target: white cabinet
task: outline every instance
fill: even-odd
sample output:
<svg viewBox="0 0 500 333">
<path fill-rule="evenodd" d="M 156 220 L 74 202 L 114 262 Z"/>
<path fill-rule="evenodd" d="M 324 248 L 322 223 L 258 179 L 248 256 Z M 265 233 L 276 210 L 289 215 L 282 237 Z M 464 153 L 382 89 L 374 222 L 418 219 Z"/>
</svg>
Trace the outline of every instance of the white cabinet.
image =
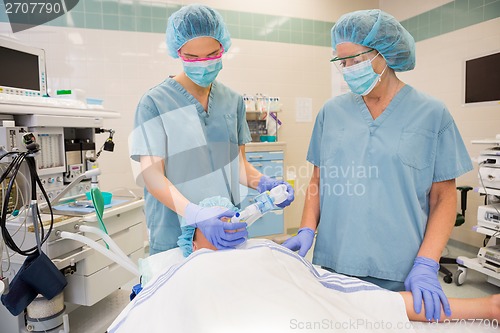
<svg viewBox="0 0 500 333">
<path fill-rule="evenodd" d="M 65 301 L 74 304 L 89 306 L 93 305 L 109 295 L 131 280 L 135 278 L 130 272 L 102 254 L 95 251 L 86 258 L 76 263 L 76 271 L 67 277 L 68 285 L 64 292 Z M 133 199 L 123 204 L 105 209 L 103 219 L 110 236 L 122 251 L 135 263 L 144 256 L 144 242 L 142 236 L 144 234 L 145 222 L 143 211 L 144 199 Z M 97 219 L 94 213 L 81 218 L 83 224 L 91 226 L 98 227 Z M 100 237 L 90 234 L 84 234 L 104 246 L 105 244 Z"/>
</svg>

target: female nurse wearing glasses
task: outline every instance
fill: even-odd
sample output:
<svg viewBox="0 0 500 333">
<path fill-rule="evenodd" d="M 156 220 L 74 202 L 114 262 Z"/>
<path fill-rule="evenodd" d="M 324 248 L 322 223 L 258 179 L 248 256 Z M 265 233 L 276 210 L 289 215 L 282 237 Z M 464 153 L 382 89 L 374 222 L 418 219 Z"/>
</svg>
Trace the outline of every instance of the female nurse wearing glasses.
<svg viewBox="0 0 500 333">
<path fill-rule="evenodd" d="M 413 70 L 415 63 L 415 42 L 411 35 L 391 16 L 379 10 L 366 10 L 349 13 L 341 17 L 332 29 L 332 45 L 338 56 L 332 60 L 338 65 L 351 91 L 328 101 L 318 114 L 306 159 L 314 165 L 314 172 L 309 185 L 299 234 L 288 240 L 284 245 L 304 256 L 311 247 L 316 230 L 317 234 L 313 258 L 314 263 L 336 272 L 358 277 L 395 291 L 408 290 L 413 293 L 415 310 L 420 313 L 424 301 L 426 319 L 438 319 L 442 305 L 447 315 L 451 314 L 448 302 L 438 281 L 439 259 L 454 226 L 456 215 L 456 199 L 455 178 L 471 170 L 472 164 L 453 119 L 444 104 L 404 83 L 396 76 L 396 72 Z"/>
<path fill-rule="evenodd" d="M 134 129 L 129 139 L 130 155 L 133 161 L 139 165 L 140 172 L 137 179 L 145 184 L 145 210 L 149 236 L 151 254 L 176 247 L 182 226 L 190 225 L 201 229 L 211 243 L 218 249 L 231 248 L 245 241 L 247 234 L 245 223 L 223 223 L 220 218 L 233 216 L 234 212 L 226 209 L 214 207 L 201 208 L 197 203 L 208 197 L 221 196 L 230 199 L 235 205 L 239 204 L 239 183 L 254 188 L 261 192 L 269 190 L 283 182 L 262 175 L 246 161 L 244 145 L 251 140 L 242 97 L 219 82 L 215 80 L 222 67 L 222 55 L 232 46 L 229 33 L 219 13 L 206 6 L 195 4 L 183 7 L 169 17 L 166 34 L 167 49 L 171 57 L 182 60 L 183 72 L 151 88 L 141 99 L 136 109 Z M 282 203 L 282 207 L 289 205 L 294 200 L 293 189 L 286 183 L 289 193 L 288 200 Z"/>
</svg>

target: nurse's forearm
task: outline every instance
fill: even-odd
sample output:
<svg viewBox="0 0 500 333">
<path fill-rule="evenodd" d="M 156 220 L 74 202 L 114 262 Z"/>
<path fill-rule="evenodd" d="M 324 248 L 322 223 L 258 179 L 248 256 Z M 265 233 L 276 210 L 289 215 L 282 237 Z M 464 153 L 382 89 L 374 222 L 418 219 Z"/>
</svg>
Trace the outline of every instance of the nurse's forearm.
<svg viewBox="0 0 500 333">
<path fill-rule="evenodd" d="M 423 242 L 418 252 L 418 256 L 423 256 L 439 262 L 442 252 L 448 241 L 455 223 L 456 217 L 456 194 L 455 179 L 447 181 L 439 182 L 433 184 L 430 193 L 430 210 L 429 217 Z"/>
<path fill-rule="evenodd" d="M 500 295 L 493 295 L 481 298 L 448 298 L 452 310 L 453 308 L 451 317 L 447 317 L 441 309 L 441 323 L 446 319 L 471 319 L 478 320 L 483 319 L 498 320 L 500 313 Z M 403 297 L 408 318 L 413 321 L 427 321 L 425 315 L 425 311 L 421 311 L 419 315 L 415 313 L 413 302 L 413 296 L 411 292 L 400 292 L 401 296 Z"/>
<path fill-rule="evenodd" d="M 256 189 L 262 176 L 262 174 L 250 163 L 246 160 L 245 147 L 243 144 L 240 148 L 239 160 L 239 164 L 240 184 L 251 188 Z"/>
<path fill-rule="evenodd" d="M 148 190 L 156 199 L 169 208 L 174 211 L 179 215 L 184 216 L 185 209 L 189 202 L 166 177 L 162 177 L 164 178 L 157 181 L 158 182 L 146 183 L 146 185 Z"/>
<path fill-rule="evenodd" d="M 319 193 L 320 187 L 319 168 L 314 166 L 313 174 L 307 189 L 301 224 L 301 228 L 307 227 L 312 229 L 316 231 L 319 220 L 320 214 L 320 197 Z"/>
<path fill-rule="evenodd" d="M 151 156 L 142 156 L 141 161 L 142 175 L 148 192 L 164 205 L 174 211 L 183 217 L 185 209 L 189 202 L 168 179 L 164 174 L 164 162 L 162 158 Z"/>
</svg>

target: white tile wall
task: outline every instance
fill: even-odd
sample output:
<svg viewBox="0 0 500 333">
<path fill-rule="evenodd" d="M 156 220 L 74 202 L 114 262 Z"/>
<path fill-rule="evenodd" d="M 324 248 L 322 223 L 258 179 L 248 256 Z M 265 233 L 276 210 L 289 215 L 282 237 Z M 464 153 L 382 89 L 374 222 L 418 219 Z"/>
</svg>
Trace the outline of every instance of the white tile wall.
<svg viewBox="0 0 500 333">
<path fill-rule="evenodd" d="M 118 119 L 105 121 L 105 127 L 116 129 L 115 140 L 116 144 L 114 153 L 102 152 L 99 161 L 102 170 L 101 185 L 106 191 L 122 186 L 139 189 L 134 183 L 128 157 L 127 137 L 132 128 L 135 108 L 140 96 L 148 89 L 163 80 L 169 75 L 180 73 L 181 65 L 167 56 L 163 34 L 46 27 L 42 26 L 16 33 L 14 37 L 25 43 L 47 50 L 48 84 L 50 90 L 79 88 L 85 90 L 88 97 L 102 98 L 106 108 L 120 112 L 122 117 Z M 253 94 L 258 92 L 280 97 L 283 104 L 283 112 L 280 117 L 284 124 L 280 130 L 280 140 L 288 142 L 287 160 L 288 166 L 307 168 L 305 157 L 313 123 L 295 123 L 295 97 L 308 97 L 313 99 L 313 118 L 321 106 L 330 96 L 330 48 L 235 39 L 231 49 L 224 59 L 224 68 L 219 77 L 221 81 L 241 93 Z M 349 2 L 338 0 L 297 0 L 275 1 L 256 0 L 252 1 L 195 0 L 156 0 L 151 2 L 162 2 L 178 4 L 203 3 L 218 9 L 297 17 L 318 20 L 333 21 L 342 14 L 353 10 L 378 7 L 378 0 Z M 303 196 L 298 190 L 296 203 L 288 209 L 285 228 L 298 226 L 303 205 Z M 304 171 L 295 184 L 303 189 L 307 185 L 309 173 Z M 0 34 L 13 36 L 8 24 L 0 24 Z M 97 138 L 98 145 L 107 138 L 104 133 Z"/>
<path fill-rule="evenodd" d="M 143 93 L 169 75 L 178 73 L 181 69 L 180 63 L 169 58 L 166 53 L 163 34 L 46 27 L 38 27 L 14 34 L 16 38 L 31 45 L 47 49 L 48 83 L 50 89 L 77 88 L 84 89 L 89 97 L 104 98 L 106 107 L 121 112 L 121 119 L 107 120 L 105 126 L 116 130 L 114 153 L 103 152 L 99 160 L 104 174 L 101 180 L 105 191 L 124 186 L 136 189 L 128 161 L 127 137 L 132 128 L 135 106 Z M 331 54 L 331 48 L 235 39 L 231 49 L 224 59 L 224 68 L 219 77 L 221 81 L 241 93 L 253 94 L 258 92 L 281 97 L 284 111 L 279 115 L 285 124 L 280 131 L 280 139 L 288 143 L 286 164 L 296 168 L 308 166 L 305 157 L 313 123 L 295 123 L 295 97 L 310 97 L 313 101 L 313 118 L 324 102 L 330 97 L 331 87 L 329 58 Z M 443 100 L 450 108 L 472 156 L 476 156 L 481 148 L 470 144 L 470 140 L 491 137 L 500 132 L 500 107 L 462 107 L 461 99 L 463 78 L 462 69 L 465 58 L 500 50 L 500 19 L 496 19 L 417 43 L 417 69 L 400 75 L 406 82 Z M 204 0 L 198 1 L 221 9 L 285 15 L 312 19 L 333 21 L 343 13 L 357 9 L 378 7 L 379 1 L 349 2 L 338 0 L 243 1 Z M 469 202 L 466 225 L 454 231 L 453 238 L 476 245 L 482 238 L 469 230 L 475 219 L 475 209 L 482 199 L 472 193 Z M 401 19 L 419 14 L 423 9 L 418 6 L 402 7 L 397 0 L 380 0 L 380 7 Z M 288 208 L 286 228 L 299 225 L 304 196 L 299 194 L 295 204 Z M 459 184 L 477 185 L 476 174 L 472 172 L 457 180 Z M 296 182 L 300 192 L 308 183 L 308 173 L 303 173 Z M 0 23 L 0 34 L 12 36 L 9 25 Z M 431 9 L 449 0 L 434 0 L 426 4 Z M 98 143 L 105 141 L 106 135 L 97 137 Z M 194 2 L 186 0 L 175 2 L 182 4 Z"/>
<path fill-rule="evenodd" d="M 179 4 L 202 3 L 206 4 L 215 8 L 228 10 L 286 16 L 328 21 L 333 21 L 341 15 L 348 12 L 361 9 L 374 8 L 378 8 L 379 4 L 378 0 L 349 1 L 341 0 L 276 0 L 272 1 L 266 0 L 254 0 L 250 1 L 244 0 L 184 0 L 180 1 L 160 0 L 155 0 L 155 2 L 175 2 Z"/>
<path fill-rule="evenodd" d="M 128 157 L 127 135 L 132 131 L 135 108 L 143 93 L 172 74 L 178 74 L 182 69 L 180 61 L 171 59 L 166 53 L 163 34 L 48 27 L 42 26 L 14 34 L 8 34 L 23 42 L 46 50 L 48 83 L 49 90 L 80 88 L 85 90 L 88 97 L 103 98 L 105 107 L 121 113 L 121 119 L 105 120 L 105 127 L 116 129 L 114 153 L 103 152 L 98 160 L 104 175 L 100 179 L 102 188 L 107 191 L 120 187 L 139 189 L 134 182 Z M 295 97 L 313 97 L 313 109 L 315 113 L 330 96 L 330 60 L 331 49 L 324 47 L 233 39 L 233 45 L 224 58 L 224 68 L 217 79 L 241 93 L 254 94 L 258 92 L 280 97 L 283 104 L 283 111 L 279 117 L 284 124 L 279 133 L 280 140 L 288 142 L 287 163 L 294 166 L 306 165 L 305 156 L 313 123 L 295 123 Z M 299 225 L 302 206 L 300 198 L 288 214 L 287 227 Z M 96 138 L 98 147 L 107 137 L 105 133 Z M 302 178 L 297 180 L 297 184 L 307 184 L 308 173 Z M 8 24 L 0 24 L 0 32 L 10 31 Z"/>
</svg>

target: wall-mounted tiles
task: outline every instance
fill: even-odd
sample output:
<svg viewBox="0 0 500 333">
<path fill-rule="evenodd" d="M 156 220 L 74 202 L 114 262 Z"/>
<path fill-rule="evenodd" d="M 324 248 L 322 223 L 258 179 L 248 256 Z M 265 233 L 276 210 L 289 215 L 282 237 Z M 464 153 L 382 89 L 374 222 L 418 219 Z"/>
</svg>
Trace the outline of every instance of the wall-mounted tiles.
<svg viewBox="0 0 500 333">
<path fill-rule="evenodd" d="M 330 46 L 329 38 L 330 34 L 330 30 L 334 23 L 328 22 L 289 17 L 223 10 L 219 10 L 227 25 L 232 37 L 244 39 L 259 40 L 288 43 L 324 46 Z"/>
<path fill-rule="evenodd" d="M 144 2 L 124 0 L 81 0 L 69 13 L 46 24 L 52 26 L 112 30 L 164 33 L 168 17 L 182 5 L 159 2 Z M 224 19 L 233 38 L 322 46 L 330 46 L 330 30 L 334 23 L 316 20 L 225 10 L 218 10 Z M 488 20 L 500 17 L 500 0 L 455 0 L 444 5 L 405 20 L 401 22 L 414 37 L 417 42 Z M 3 3 L 0 3 L 0 22 L 9 22 Z"/>
<path fill-rule="evenodd" d="M 167 18 L 174 12 L 181 8 L 181 5 L 158 2 L 142 2 L 123 0 L 81 0 L 69 13 L 45 24 L 50 26 L 129 31 L 164 33 L 167 25 Z M 223 17 L 233 38 L 324 46 L 330 46 L 330 32 L 333 22 L 328 22 L 297 18 L 224 10 L 218 10 Z M 9 22 L 6 14 L 4 5 L 0 1 L 0 22 Z"/>
<path fill-rule="evenodd" d="M 404 27 L 410 32 L 415 39 L 416 42 L 470 26 L 479 23 L 500 17 L 500 0 L 456 0 L 416 16 L 412 17 L 401 22 Z"/>
</svg>

